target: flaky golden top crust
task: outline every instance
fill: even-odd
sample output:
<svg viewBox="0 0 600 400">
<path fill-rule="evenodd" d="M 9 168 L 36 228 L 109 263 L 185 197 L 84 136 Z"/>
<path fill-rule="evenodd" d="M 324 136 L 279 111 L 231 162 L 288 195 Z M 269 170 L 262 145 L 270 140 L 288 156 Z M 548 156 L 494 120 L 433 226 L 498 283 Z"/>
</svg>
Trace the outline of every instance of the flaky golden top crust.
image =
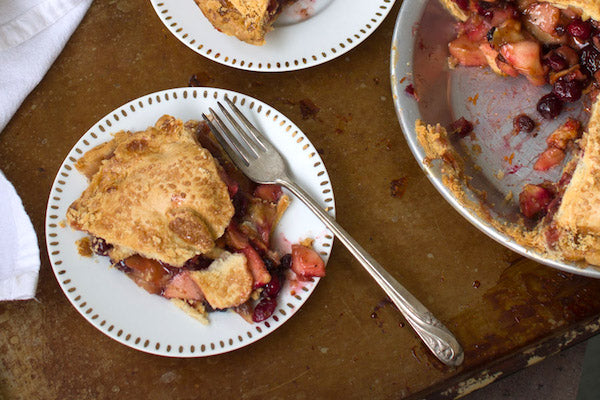
<svg viewBox="0 0 600 400">
<path fill-rule="evenodd" d="M 582 17 L 585 19 L 590 18 L 600 22 L 600 0 L 537 0 L 540 1 L 550 3 L 560 8 L 564 8 L 573 7 L 581 10 L 583 13 Z"/>
<path fill-rule="evenodd" d="M 264 37 L 266 33 L 272 30 L 271 23 L 273 22 L 268 12 L 269 0 L 256 0 L 252 1 L 244 0 L 194 0 L 206 17 L 216 29 L 228 35 L 234 36 L 243 41 L 255 45 L 262 45 L 265 41 Z"/>
<path fill-rule="evenodd" d="M 600 0 L 538 0 L 538 1 L 550 3 L 560 8 L 564 9 L 570 7 L 576 8 L 582 11 L 584 19 L 590 18 L 600 22 Z M 449 12 L 457 19 L 461 21 L 466 21 L 468 17 L 468 13 L 460 9 L 453 0 L 439 0 Z"/>
<path fill-rule="evenodd" d="M 247 264 L 247 259 L 243 254 L 237 253 L 232 254 L 225 252 L 206 269 L 197 271 L 191 271 L 190 274 L 195 283 L 199 286 L 211 307 L 218 309 L 224 309 L 241 305 L 249 299 L 252 291 L 253 283 L 253 277 Z"/>
<path fill-rule="evenodd" d="M 587 129 L 582 140 L 584 144 L 583 156 L 579 159 L 571 180 L 564 193 L 558 210 L 554 218 L 555 227 L 560 233 L 559 241 L 556 245 L 566 259 L 585 259 L 589 264 L 600 265 L 600 104 L 597 100 L 593 106 Z"/>
<path fill-rule="evenodd" d="M 458 6 L 453 0 L 439 0 L 442 4 L 450 13 L 453 16 L 457 19 L 464 22 L 468 19 L 469 15 L 459 7 Z"/>
<path fill-rule="evenodd" d="M 563 196 L 561 204 L 555 218 L 558 225 L 567 229 L 585 234 L 589 233 L 600 235 L 600 106 L 597 100 L 593 107 L 586 134 L 584 154 L 578 163 L 570 183 Z"/>
<path fill-rule="evenodd" d="M 139 254 L 145 257 L 162 261 L 174 266 L 181 266 L 193 256 L 210 251 L 214 246 L 214 240 L 222 235 L 234 213 L 234 209 L 226 185 L 220 177 L 217 163 L 209 152 L 196 142 L 193 132 L 180 121 L 166 114 L 158 120 L 155 126 L 143 131 L 132 133 L 118 132 L 113 140 L 86 153 L 76 166 L 91 177 L 89 186 L 67 211 L 67 220 L 72 227 L 104 239 L 115 247 L 110 252 L 111 258 L 116 261 L 133 254 Z"/>
</svg>

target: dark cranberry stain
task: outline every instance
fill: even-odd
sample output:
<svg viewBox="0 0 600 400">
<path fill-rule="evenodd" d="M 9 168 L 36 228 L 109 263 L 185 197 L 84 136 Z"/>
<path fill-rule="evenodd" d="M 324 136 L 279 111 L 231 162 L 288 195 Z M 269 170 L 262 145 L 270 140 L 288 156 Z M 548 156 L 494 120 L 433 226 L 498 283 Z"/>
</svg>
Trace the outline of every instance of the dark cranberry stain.
<svg viewBox="0 0 600 400">
<path fill-rule="evenodd" d="M 453 134 L 463 138 L 473 132 L 474 127 L 472 122 L 462 117 L 450 124 L 450 130 L 451 134 Z"/>
<path fill-rule="evenodd" d="M 405 93 L 406 93 L 411 96 L 418 100 L 418 97 L 415 89 L 413 85 L 414 84 L 408 84 L 405 89 Z"/>
<path fill-rule="evenodd" d="M 515 255 L 506 261 L 508 265 L 498 280 L 497 284 L 482 293 L 480 304 L 465 311 L 445 323 L 460 339 L 465 351 L 465 363 L 473 365 L 490 361 L 514 351 L 516 347 L 531 343 L 554 332 L 558 324 L 565 326 L 595 316 L 600 308 L 600 297 L 596 295 L 600 289 L 600 282 L 543 266 L 521 256 Z"/>
<path fill-rule="evenodd" d="M 192 75 L 189 80 L 188 85 L 188 86 L 193 87 L 200 87 L 207 86 L 213 82 L 214 82 L 214 79 L 207 73 L 203 71 Z"/>
<path fill-rule="evenodd" d="M 400 177 L 402 178 L 395 179 L 390 182 L 390 186 L 391 196 L 395 198 L 401 198 L 404 194 L 406 191 L 408 181 L 408 177 Z"/>
<path fill-rule="evenodd" d="M 314 119 L 320 110 L 321 109 L 317 106 L 315 104 L 311 99 L 306 98 L 299 101 L 300 111 L 303 119 L 307 119 L 312 118 Z"/>
</svg>

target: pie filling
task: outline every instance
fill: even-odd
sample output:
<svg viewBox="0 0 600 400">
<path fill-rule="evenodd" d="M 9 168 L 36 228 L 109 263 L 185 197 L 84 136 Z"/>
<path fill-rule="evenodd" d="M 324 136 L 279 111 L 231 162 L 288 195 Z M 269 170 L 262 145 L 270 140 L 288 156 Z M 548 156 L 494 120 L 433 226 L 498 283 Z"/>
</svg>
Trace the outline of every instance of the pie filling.
<svg viewBox="0 0 600 400">
<path fill-rule="evenodd" d="M 596 101 L 600 86 L 600 23 L 594 19 L 600 17 L 600 0 L 565 0 L 546 1 L 524 0 L 440 0 L 459 21 L 456 26 L 457 36 L 448 45 L 450 66 L 489 67 L 498 75 L 506 77 L 524 76 L 530 84 L 538 86 L 548 85 L 552 88 L 536 102 L 537 116 L 523 114 L 513 117 L 514 135 L 536 134 L 536 120 L 550 120 L 559 116 L 566 104 L 581 101 L 582 97 L 591 102 L 590 119 L 586 126 L 571 117 L 546 138 L 547 145 L 534 162 L 534 170 L 545 171 L 560 165 L 568 152 L 572 152 L 575 157 L 564 167 L 561 179 L 557 182 L 539 182 L 524 185 L 519 195 L 519 204 L 524 226 L 530 227 L 520 233 L 520 241 L 561 259 L 572 260 L 584 260 L 591 264 L 600 265 L 600 218 L 594 217 L 600 210 L 600 148 L 596 145 L 600 132 L 600 109 Z M 439 127 L 417 125 L 418 137 L 431 158 L 441 158 L 453 168 L 460 168 L 456 153 L 447 149 L 447 135 L 468 136 L 473 130 L 473 124 L 462 117 L 445 130 Z"/>
<path fill-rule="evenodd" d="M 287 277 L 305 280 L 326 275 L 324 262 L 312 248 L 310 239 L 291 246 L 291 254 L 280 254 L 271 245 L 273 231 L 289 203 L 289 199 L 277 185 L 257 185 L 246 178 L 223 153 L 204 122 L 189 121 L 184 124 L 171 116 L 162 116 L 154 126 L 139 132 L 120 132 L 114 135 L 114 139 L 89 151 L 77 162 L 76 167 L 90 179 L 90 185 L 67 211 L 67 220 L 72 227 L 89 233 L 88 250 L 98 255 L 109 257 L 112 264 L 148 292 L 170 299 L 191 315 L 206 323 L 208 312 L 232 309 L 249 322 L 260 322 L 270 317 L 276 309 L 278 296 Z"/>
</svg>

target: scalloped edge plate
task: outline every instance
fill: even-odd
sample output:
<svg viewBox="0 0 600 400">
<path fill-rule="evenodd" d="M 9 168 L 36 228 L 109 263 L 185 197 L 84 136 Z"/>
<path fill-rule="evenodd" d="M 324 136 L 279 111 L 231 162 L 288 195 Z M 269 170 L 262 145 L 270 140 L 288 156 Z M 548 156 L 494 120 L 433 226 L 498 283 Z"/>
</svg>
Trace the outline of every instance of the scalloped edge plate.
<svg viewBox="0 0 600 400">
<path fill-rule="evenodd" d="M 264 46 L 254 46 L 217 31 L 204 16 L 193 0 L 151 0 L 152 5 L 160 19 L 171 33 L 187 46 L 199 54 L 219 63 L 243 70 L 266 72 L 278 72 L 298 70 L 315 66 L 341 56 L 358 45 L 370 35 L 386 17 L 396 0 L 299 0 L 299 4 L 292 4 L 284 13 L 291 14 L 290 8 L 306 10 L 301 18 L 290 15 L 281 16 L 276 22 L 273 31 L 267 34 Z"/>
<path fill-rule="evenodd" d="M 284 323 L 303 305 L 317 285 L 318 279 L 302 284 L 286 282 L 280 294 L 278 307 L 272 317 L 260 323 L 249 324 L 234 312 L 214 312 L 209 315 L 210 325 L 204 325 L 162 297 L 147 293 L 121 272 L 112 268 L 106 256 L 82 257 L 78 252 L 76 241 L 86 234 L 69 228 L 65 222 L 66 210 L 88 185 L 87 179 L 74 168 L 75 161 L 88 150 L 110 139 L 111 133 L 121 130 L 144 130 L 164 114 L 170 114 L 182 120 L 198 119 L 226 95 L 236 103 L 250 120 L 264 133 L 286 158 L 293 178 L 334 216 L 334 196 L 328 174 L 318 152 L 303 133 L 286 117 L 263 102 L 242 94 L 222 89 L 208 88 L 176 88 L 153 93 L 129 102 L 109 113 L 88 130 L 67 155 L 58 172 L 50 193 L 46 216 L 46 237 L 48 253 L 55 276 L 68 299 L 80 314 L 96 328 L 116 341 L 143 352 L 172 357 L 200 357 L 218 354 L 238 349 L 266 336 Z M 291 244 L 308 237 L 314 238 L 314 247 L 327 263 L 335 237 L 302 202 L 289 193 L 292 201 L 273 235 L 275 248 L 289 252 Z"/>
</svg>

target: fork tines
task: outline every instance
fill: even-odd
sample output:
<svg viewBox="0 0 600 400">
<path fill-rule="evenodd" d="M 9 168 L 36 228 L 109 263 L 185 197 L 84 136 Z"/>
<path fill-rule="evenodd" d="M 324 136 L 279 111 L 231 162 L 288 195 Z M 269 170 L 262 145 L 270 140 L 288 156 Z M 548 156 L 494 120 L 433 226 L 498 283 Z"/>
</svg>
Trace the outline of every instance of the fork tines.
<svg viewBox="0 0 600 400">
<path fill-rule="evenodd" d="M 267 150 L 267 146 L 270 146 L 258 129 L 250 122 L 233 102 L 226 95 L 225 100 L 238 119 L 234 118 L 221 102 L 217 102 L 222 114 L 239 135 L 234 134 L 223 120 L 213 109 L 209 107 L 210 117 L 208 117 L 203 113 L 203 117 L 219 142 L 235 163 L 241 162 L 247 166 L 250 160 L 258 158 L 259 154 Z"/>
</svg>

